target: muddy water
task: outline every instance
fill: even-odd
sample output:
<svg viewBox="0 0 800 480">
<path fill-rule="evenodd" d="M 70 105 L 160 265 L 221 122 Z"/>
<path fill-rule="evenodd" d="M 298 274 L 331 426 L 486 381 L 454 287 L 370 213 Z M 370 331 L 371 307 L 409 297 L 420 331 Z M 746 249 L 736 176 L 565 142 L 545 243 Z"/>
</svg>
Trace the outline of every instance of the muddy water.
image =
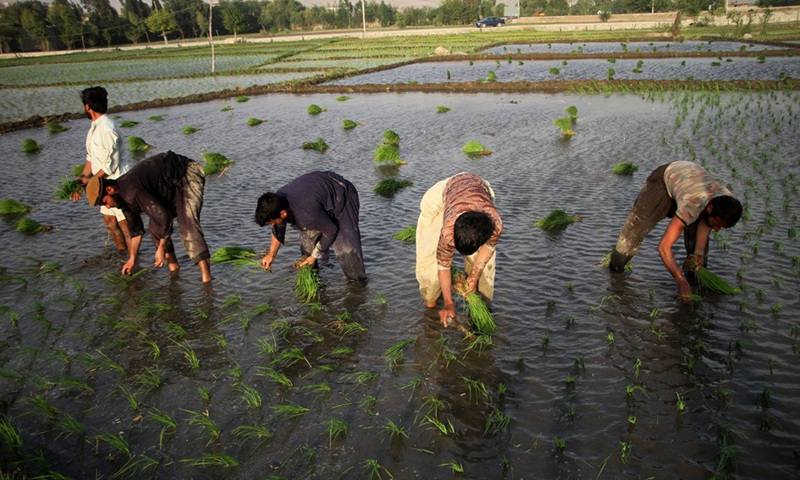
<svg viewBox="0 0 800 480">
<path fill-rule="evenodd" d="M 208 179 L 202 221 L 211 250 L 232 244 L 264 250 L 269 233 L 251 221 L 257 196 L 309 170 L 333 169 L 352 181 L 361 193 L 361 225 L 369 284 L 363 287 L 347 285 L 334 259 L 320 270 L 324 284 L 319 312 L 292 300 L 293 261 L 299 255 L 297 236 L 290 231 L 272 272 L 213 265 L 213 289 L 204 289 L 180 245 L 181 275 L 170 280 L 167 271 L 150 269 L 124 286 L 107 279 L 122 264 L 108 243 L 97 212 L 85 205 L 52 201 L 53 186 L 80 158 L 88 121 L 72 122 L 70 131 L 52 136 L 42 129 L 14 132 L 0 138 L 7 167 L 0 182 L 1 198 L 15 198 L 35 207 L 28 216 L 56 230 L 29 237 L 14 231 L 15 218 L 0 221 L 3 275 L 0 285 L 0 407 L 5 419 L 20 433 L 23 445 L 14 452 L 6 440 L 0 450 L 4 464 L 19 460 L 33 473 L 52 471 L 77 478 L 114 474 L 127 465 L 135 478 L 370 478 L 372 460 L 397 478 L 451 478 L 453 465 L 462 466 L 466 478 L 709 478 L 717 469 L 721 451 L 734 452 L 739 478 L 796 478 L 800 444 L 798 352 L 798 243 L 791 233 L 798 228 L 798 98 L 795 92 L 646 98 L 634 96 L 379 94 L 339 101 L 328 95 L 260 97 L 221 113 L 222 102 L 128 113 L 123 118 L 143 122 L 123 133 L 142 137 L 158 151 L 169 149 L 198 159 L 203 151 L 218 151 L 237 162 L 225 175 Z M 461 332 L 443 330 L 418 297 L 414 275 L 414 248 L 391 239 L 394 233 L 415 223 L 421 196 L 434 182 L 461 171 L 471 171 L 492 182 L 506 227 L 498 250 L 497 290 L 492 310 L 500 330 L 490 347 L 470 349 Z M 704 302 L 689 306 L 676 301 L 676 288 L 655 251 L 664 224 L 648 237 L 629 274 L 613 275 L 597 264 L 612 246 L 638 190 L 651 170 L 678 157 L 707 163 L 747 203 L 749 218 L 712 239 L 710 268 L 745 291 L 733 298 L 704 292 Z M 398 133 L 404 166 L 391 171 L 374 166 L 372 155 L 388 128 Z M 532 225 L 555 208 L 583 216 L 583 221 L 558 232 L 543 232 Z M 414 183 L 391 199 L 375 195 L 371 188 L 388 175 Z M 566 141 L 552 122 L 571 104 L 578 108 L 575 137 Z M 206 454 L 226 455 L 238 462 L 237 467 L 199 466 L 192 463 Z M 471 140 L 481 141 L 494 154 L 474 161 L 460 151 Z M 609 169 L 625 160 L 641 167 L 633 177 L 616 177 Z M 42 153 L 27 156 L 18 149 L 26 136 L 43 144 Z M 402 361 L 387 362 L 386 350 L 409 338 Z M 321 138 L 331 146 L 326 153 L 301 150 L 301 143 Z M 131 455 L 111 447 L 107 435 L 122 435 Z M 245 436 L 243 427 L 264 426 L 273 437 Z M 330 436 L 331 419 L 347 423 L 347 434 Z M 84 427 L 82 436 L 64 426 L 68 414 Z M 153 417 L 163 411 L 177 423 L 167 429 Z M 349 334 L 336 325 L 354 321 L 366 328 Z M 141 265 L 149 266 L 154 248 L 145 241 Z M 280 387 L 268 369 L 284 374 L 292 386 Z M 261 405 L 248 405 L 247 386 L 259 393 Z M 314 117 L 305 112 L 312 102 L 328 110 Z M 344 118 L 364 124 L 349 132 L 341 129 Z M 406 434 L 387 434 L 389 421 L 401 426 Z M 219 436 L 198 424 L 209 419 L 219 428 Z M 245 125 L 250 116 L 267 120 L 256 128 Z M 287 419 L 288 406 L 301 407 L 303 414 Z M 200 134 L 183 135 L 186 124 L 201 128 Z M 296 348 L 302 359 L 280 356 Z M 162 122 L 146 120 L 157 113 L 167 115 Z M 267 303 L 272 311 L 254 311 Z"/>
</svg>

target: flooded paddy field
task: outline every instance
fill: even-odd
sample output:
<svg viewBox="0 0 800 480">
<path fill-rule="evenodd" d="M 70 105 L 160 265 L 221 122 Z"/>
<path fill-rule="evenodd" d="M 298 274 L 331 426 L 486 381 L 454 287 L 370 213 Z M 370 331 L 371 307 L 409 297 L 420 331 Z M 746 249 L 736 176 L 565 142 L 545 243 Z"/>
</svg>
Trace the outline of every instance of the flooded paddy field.
<svg viewBox="0 0 800 480">
<path fill-rule="evenodd" d="M 202 152 L 219 152 L 236 162 L 223 176 L 207 178 L 202 223 L 211 249 L 237 245 L 264 251 L 270 234 L 252 221 L 257 196 L 311 170 L 336 170 L 358 187 L 368 285 L 348 285 L 334 259 L 319 270 L 324 284 L 317 303 L 304 306 L 293 298 L 293 262 L 299 255 L 296 232 L 289 232 L 272 271 L 212 264 L 213 288 L 204 288 L 179 243 L 175 246 L 184 269 L 172 280 L 165 269 L 148 269 L 129 281 L 116 276 L 122 262 L 109 244 L 98 213 L 84 203 L 54 201 L 54 187 L 82 159 L 88 120 L 69 121 L 67 132 L 52 135 L 43 128 L 15 131 L 0 137 L 7 169 L 0 181 L 0 197 L 16 199 L 34 208 L 25 216 L 55 229 L 33 236 L 14 231 L 20 216 L 0 218 L 0 435 L 0 463 L 37 475 L 58 474 L 73 478 L 383 478 L 685 478 L 789 479 L 798 477 L 800 446 L 800 374 L 794 366 L 800 353 L 798 213 L 800 165 L 797 91 L 750 93 L 686 92 L 617 95 L 471 94 L 274 95 L 123 113 L 118 119 L 142 122 L 122 133 L 142 137 L 158 152 L 170 149 L 200 160 Z M 440 327 L 436 311 L 424 308 L 414 279 L 414 247 L 391 239 L 394 233 L 416 222 L 421 195 L 436 182 L 461 171 L 472 171 L 492 183 L 505 227 L 497 252 L 497 285 L 492 312 L 500 330 L 489 343 Z M 683 304 L 656 251 L 664 223 L 647 237 L 630 273 L 613 274 L 597 263 L 610 251 L 638 191 L 653 168 L 676 159 L 694 160 L 716 173 L 747 206 L 742 222 L 713 236 L 708 268 L 743 290 L 733 297 L 701 291 L 703 302 Z M 372 156 L 388 128 L 398 133 L 404 166 L 376 167 Z M 584 219 L 558 232 L 545 232 L 532 225 L 556 208 Z M 371 190 L 387 176 L 414 183 L 389 199 Z M 576 106 L 575 136 L 566 140 L 552 121 Z M 474 161 L 460 150 L 468 141 L 478 141 L 494 153 Z M 619 162 L 633 162 L 640 169 L 628 178 L 610 171 Z M 300 149 L 301 143 L 321 138 L 331 147 L 324 153 Z M 19 151 L 25 137 L 42 144 L 41 153 L 28 155 Z M 150 267 L 154 248 L 144 241 L 141 266 Z M 311 103 L 327 109 L 317 116 L 305 112 Z M 345 118 L 363 125 L 343 131 Z M 262 118 L 266 122 L 249 128 L 247 118 Z M 182 132 L 188 125 L 201 129 L 191 136 Z"/>
<path fill-rule="evenodd" d="M 519 54 L 542 53 L 586 53 L 584 54 L 635 52 L 664 52 L 683 53 L 706 52 L 757 52 L 771 50 L 780 50 L 788 47 L 753 43 L 722 41 L 688 41 L 669 42 L 662 41 L 654 42 L 583 42 L 561 43 L 513 44 L 493 47 L 482 52 L 488 54 L 500 54 L 515 53 Z"/>
</svg>

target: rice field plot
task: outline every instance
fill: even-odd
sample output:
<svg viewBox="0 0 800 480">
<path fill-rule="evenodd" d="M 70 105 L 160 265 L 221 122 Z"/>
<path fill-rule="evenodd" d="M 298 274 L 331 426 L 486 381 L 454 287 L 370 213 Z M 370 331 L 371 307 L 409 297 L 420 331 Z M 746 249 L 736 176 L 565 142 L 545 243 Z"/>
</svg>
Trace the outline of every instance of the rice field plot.
<svg viewBox="0 0 800 480">
<path fill-rule="evenodd" d="M 279 71 L 304 70 L 317 70 L 322 71 L 332 69 L 363 70 L 375 68 L 413 60 L 413 57 L 394 57 L 392 58 L 382 57 L 376 58 L 356 58 L 350 59 L 312 60 L 286 60 L 279 63 L 266 65 L 258 69 L 267 73 L 273 70 Z"/>
<path fill-rule="evenodd" d="M 756 52 L 772 50 L 782 50 L 788 48 L 779 46 L 754 43 L 726 41 L 698 41 L 687 40 L 683 41 L 668 41 L 646 42 L 641 41 L 625 42 L 585 42 L 563 43 L 510 44 L 501 46 L 496 46 L 482 51 L 479 53 L 500 55 L 512 53 L 522 54 L 539 53 L 554 53 L 563 54 L 567 53 L 584 54 L 634 52 L 672 52 L 676 53 L 701 52 Z"/>
</svg>

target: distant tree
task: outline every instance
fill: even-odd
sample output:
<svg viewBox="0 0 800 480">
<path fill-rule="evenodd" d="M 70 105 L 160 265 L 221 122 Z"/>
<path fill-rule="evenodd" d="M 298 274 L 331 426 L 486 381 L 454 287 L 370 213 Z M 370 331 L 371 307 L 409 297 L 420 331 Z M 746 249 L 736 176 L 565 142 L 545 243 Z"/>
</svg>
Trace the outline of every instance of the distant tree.
<svg viewBox="0 0 800 480">
<path fill-rule="evenodd" d="M 550 0 L 548 6 L 544 11 L 549 15 L 567 15 L 569 12 L 569 4 L 567 0 Z"/>
<path fill-rule="evenodd" d="M 594 15 L 599 10 L 596 5 L 594 0 L 578 0 L 571 6 L 569 14 L 574 15 Z"/>
<path fill-rule="evenodd" d="M 35 40 L 39 42 L 43 51 L 49 51 L 50 48 L 46 20 L 46 8 L 39 2 L 30 2 L 33 3 L 40 3 L 42 8 L 27 8 L 22 11 L 20 17 L 20 22 L 24 30 Z"/>
<path fill-rule="evenodd" d="M 48 9 L 47 20 L 57 29 L 59 38 L 69 51 L 81 39 L 83 32 L 83 23 L 82 25 L 83 11 L 79 6 L 71 3 L 67 0 L 53 0 Z"/>
<path fill-rule="evenodd" d="M 395 24 L 397 15 L 397 9 L 390 4 L 387 4 L 382 0 L 378 6 L 377 18 L 380 23 L 381 27 L 387 27 Z"/>
<path fill-rule="evenodd" d="M 222 9 L 222 21 L 225 29 L 234 34 L 234 41 L 236 41 L 238 32 L 242 31 L 247 27 L 247 23 L 244 12 L 238 2 L 226 2 Z"/>
<path fill-rule="evenodd" d="M 7 53 L 12 51 L 12 45 L 15 43 L 19 43 L 20 39 L 20 35 L 16 28 L 13 27 L 11 23 L 5 19 L 3 15 L 0 15 L 0 53 Z"/>
<path fill-rule="evenodd" d="M 669 11 L 673 10 L 672 0 L 622 0 L 622 4 L 626 12 L 631 13 L 650 13 L 651 11 L 660 12 Z"/>
<path fill-rule="evenodd" d="M 164 40 L 165 45 L 168 45 L 168 34 L 176 29 L 177 25 L 171 13 L 163 9 L 152 12 L 146 19 L 146 23 L 148 30 L 152 33 L 160 33 Z"/>
</svg>

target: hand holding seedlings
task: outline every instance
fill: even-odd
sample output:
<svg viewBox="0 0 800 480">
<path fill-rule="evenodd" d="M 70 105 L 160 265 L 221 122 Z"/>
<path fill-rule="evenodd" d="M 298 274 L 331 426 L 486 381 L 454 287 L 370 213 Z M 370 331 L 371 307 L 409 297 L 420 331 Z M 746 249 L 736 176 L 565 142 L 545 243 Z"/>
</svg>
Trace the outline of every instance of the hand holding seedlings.
<svg viewBox="0 0 800 480">
<path fill-rule="evenodd" d="M 683 272 L 688 273 L 693 272 L 703 268 L 704 260 L 703 255 L 695 254 L 689 254 L 686 258 L 683 264 Z"/>
<path fill-rule="evenodd" d="M 304 266 L 309 266 L 313 267 L 316 262 L 316 258 L 309 256 L 302 256 L 301 258 L 295 261 L 293 265 L 295 269 L 300 269 Z"/>
</svg>

